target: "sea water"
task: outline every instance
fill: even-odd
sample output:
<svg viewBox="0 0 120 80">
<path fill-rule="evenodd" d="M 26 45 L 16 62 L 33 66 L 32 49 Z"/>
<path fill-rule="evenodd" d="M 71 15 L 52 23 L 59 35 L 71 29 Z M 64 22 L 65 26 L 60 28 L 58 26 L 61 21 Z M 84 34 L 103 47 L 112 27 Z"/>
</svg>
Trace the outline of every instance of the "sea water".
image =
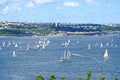
<svg viewBox="0 0 120 80">
<path fill-rule="evenodd" d="M 92 77 L 91 75 L 92 80 L 98 80 L 100 76 L 104 75 L 106 78 L 106 80 L 112 80 L 115 78 L 113 77 L 118 77 L 120 80 L 120 37 L 112 36 L 58 36 L 56 37 L 14 37 L 4 38 L 0 38 L 0 48 L 1 46 L 0 55 L 0 80 L 35 80 L 37 75 L 41 75 L 47 80 L 49 79 L 50 75 L 54 74 L 55 76 L 56 74 L 56 80 L 61 80 L 61 77 L 64 76 L 69 80 L 78 80 L 79 77 L 81 77 L 85 80 L 87 75 L 85 74 L 89 71 L 92 71 Z M 41 47 L 37 49 L 31 50 L 26 50 L 28 43 L 30 47 L 34 47 L 42 38 L 45 38 L 51 42 L 44 48 Z M 71 61 L 67 62 L 61 62 L 60 59 L 65 50 L 70 50 L 71 54 Z M 109 58 L 108 61 L 104 61 L 104 60 L 103 56 L 106 49 L 108 49 Z M 70 41 L 69 45 L 65 46 L 67 47 L 62 47 L 61 44 L 68 41 Z M 13 57 L 12 54 L 13 51 L 16 51 L 16 57 Z M 17 42 L 18 47 L 14 47 Z M 88 44 L 90 45 L 90 49 L 88 49 Z M 102 42 L 103 46 L 101 48 L 101 44 Z"/>
</svg>

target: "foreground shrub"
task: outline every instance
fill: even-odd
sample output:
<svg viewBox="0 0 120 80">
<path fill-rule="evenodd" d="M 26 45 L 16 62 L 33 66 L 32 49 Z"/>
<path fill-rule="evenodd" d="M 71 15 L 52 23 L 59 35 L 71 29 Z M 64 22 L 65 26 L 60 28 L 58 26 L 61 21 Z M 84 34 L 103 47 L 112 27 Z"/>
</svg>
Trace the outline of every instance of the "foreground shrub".
<svg viewBox="0 0 120 80">
<path fill-rule="evenodd" d="M 93 80 L 91 79 L 92 73 L 92 71 L 88 71 L 86 75 L 87 75 L 86 78 L 86 80 Z M 45 80 L 43 76 L 42 75 L 38 75 L 36 78 L 36 80 Z M 50 76 L 48 80 L 56 80 L 56 74 L 55 76 L 54 74 Z M 102 75 L 101 75 L 98 80 L 106 80 L 106 78 Z M 67 80 L 67 79 L 64 75 L 63 77 L 62 75 L 61 80 Z M 83 80 L 82 77 L 79 77 L 78 80 Z M 116 78 L 115 76 L 114 80 L 118 80 L 117 76 Z"/>
<path fill-rule="evenodd" d="M 56 78 L 56 76 L 55 75 L 51 75 L 49 79 L 50 80 L 55 80 Z"/>
<path fill-rule="evenodd" d="M 36 80 L 44 80 L 43 76 L 40 75 L 36 77 Z"/>
<path fill-rule="evenodd" d="M 64 76 L 62 76 L 61 80 L 66 80 L 68 79 Z"/>
</svg>

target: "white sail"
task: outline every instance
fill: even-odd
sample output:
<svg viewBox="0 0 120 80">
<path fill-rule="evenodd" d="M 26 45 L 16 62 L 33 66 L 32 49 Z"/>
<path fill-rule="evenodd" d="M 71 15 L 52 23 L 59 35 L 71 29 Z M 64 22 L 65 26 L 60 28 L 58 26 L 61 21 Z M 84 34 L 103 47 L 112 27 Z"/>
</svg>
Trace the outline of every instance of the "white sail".
<svg viewBox="0 0 120 80">
<path fill-rule="evenodd" d="M 27 44 L 27 46 L 26 50 L 30 50 L 29 44 Z"/>
<path fill-rule="evenodd" d="M 88 45 L 88 49 L 91 49 L 91 45 L 89 43 Z"/>
<path fill-rule="evenodd" d="M 16 42 L 15 47 L 18 47 L 17 43 Z"/>
<path fill-rule="evenodd" d="M 67 59 L 70 60 L 71 56 L 71 54 L 69 50 L 67 52 Z"/>
<path fill-rule="evenodd" d="M 2 47 L 5 47 L 5 43 L 6 45 L 5 40 L 2 44 Z"/>
<path fill-rule="evenodd" d="M 106 46 L 109 46 L 109 43 L 106 43 Z"/>
<path fill-rule="evenodd" d="M 12 45 L 11 44 L 9 41 L 7 45 L 8 47 Z"/>
<path fill-rule="evenodd" d="M 67 43 L 69 45 L 71 41 L 70 42 L 70 38 Z"/>
<path fill-rule="evenodd" d="M 17 52 L 13 51 L 13 57 L 16 57 L 16 53 Z"/>
<path fill-rule="evenodd" d="M 101 43 L 100 45 L 101 49 L 103 47 L 103 43 Z"/>
<path fill-rule="evenodd" d="M 63 59 L 67 58 L 66 57 L 66 51 L 64 51 Z"/>
<path fill-rule="evenodd" d="M 1 46 L 0 45 L 0 50 L 2 50 Z"/>
<path fill-rule="evenodd" d="M 105 61 L 109 58 L 108 51 L 106 48 L 103 58 L 104 56 Z"/>
<path fill-rule="evenodd" d="M 70 61 L 71 57 L 71 54 L 69 50 L 68 51 L 64 51 L 63 55 L 61 57 L 60 61 Z"/>
</svg>

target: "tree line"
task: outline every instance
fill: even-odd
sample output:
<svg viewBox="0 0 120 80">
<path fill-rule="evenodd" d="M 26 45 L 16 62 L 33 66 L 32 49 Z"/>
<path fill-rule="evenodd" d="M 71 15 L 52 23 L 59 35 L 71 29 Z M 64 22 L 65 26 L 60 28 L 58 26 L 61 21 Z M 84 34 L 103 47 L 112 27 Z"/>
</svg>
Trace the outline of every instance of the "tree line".
<svg viewBox="0 0 120 80">
<path fill-rule="evenodd" d="M 85 80 L 92 80 L 91 75 L 92 77 L 92 71 L 88 71 L 86 75 L 86 79 Z M 52 74 L 49 78 L 48 80 L 57 80 L 57 79 L 56 75 Z M 38 75 L 35 80 L 45 80 L 43 76 L 42 75 Z M 101 75 L 98 80 L 106 80 L 105 76 Z M 62 75 L 61 80 L 67 80 L 67 79 L 64 75 L 63 77 Z M 84 80 L 82 77 L 79 77 L 78 80 Z M 118 80 L 117 76 L 116 78 L 115 76 L 114 80 Z"/>
</svg>

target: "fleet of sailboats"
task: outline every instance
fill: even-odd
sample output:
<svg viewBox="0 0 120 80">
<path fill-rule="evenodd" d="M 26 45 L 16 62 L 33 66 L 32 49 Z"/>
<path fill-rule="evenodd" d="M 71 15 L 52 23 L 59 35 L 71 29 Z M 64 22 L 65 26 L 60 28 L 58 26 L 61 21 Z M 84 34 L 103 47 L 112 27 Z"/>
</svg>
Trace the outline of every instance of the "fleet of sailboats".
<svg viewBox="0 0 120 80">
<path fill-rule="evenodd" d="M 64 42 L 60 45 L 64 47 L 65 47 L 69 46 L 70 42 L 70 38 L 67 42 Z"/>
<path fill-rule="evenodd" d="M 35 50 L 39 48 L 40 47 L 42 47 L 42 49 L 45 49 L 46 45 L 47 47 L 48 45 L 50 42 L 50 41 L 44 38 L 45 39 L 42 39 L 37 42 L 32 46 L 29 45 L 31 44 L 27 44 L 25 49 L 28 50 Z M 0 47 L 0 50 L 4 50 L 5 47 L 8 47 L 6 48 L 13 46 L 16 48 L 18 49 L 20 47 L 20 45 L 19 47 L 17 42 L 12 43 L 14 42 L 7 41 L 9 42 L 3 41 Z M 63 54 L 61 56 L 60 61 L 64 62 L 65 61 L 71 61 L 71 52 L 69 50 L 65 50 Z M 104 54 L 103 57 L 106 62 L 109 58 L 108 49 L 106 49 Z M 69 38 L 68 41 L 64 42 L 67 43 L 63 45 L 67 47 L 68 47 L 68 46 L 70 43 L 71 42 Z M 13 50 L 12 56 L 14 57 L 18 56 L 16 54 L 16 52 L 17 51 Z M 91 44 L 88 44 L 87 47 L 89 49 L 91 49 Z M 102 41 L 100 44 L 100 47 L 103 47 L 103 45 Z M 107 41 L 106 45 L 104 45 L 105 46 L 109 46 L 109 44 Z M 97 43 L 95 45 L 99 43 L 97 41 Z M 116 46 L 117 46 L 117 45 L 116 44 Z M 34 46 L 34 47 L 33 48 L 33 46 Z M 17 47 L 18 47 L 18 48 L 17 48 Z"/>
</svg>

